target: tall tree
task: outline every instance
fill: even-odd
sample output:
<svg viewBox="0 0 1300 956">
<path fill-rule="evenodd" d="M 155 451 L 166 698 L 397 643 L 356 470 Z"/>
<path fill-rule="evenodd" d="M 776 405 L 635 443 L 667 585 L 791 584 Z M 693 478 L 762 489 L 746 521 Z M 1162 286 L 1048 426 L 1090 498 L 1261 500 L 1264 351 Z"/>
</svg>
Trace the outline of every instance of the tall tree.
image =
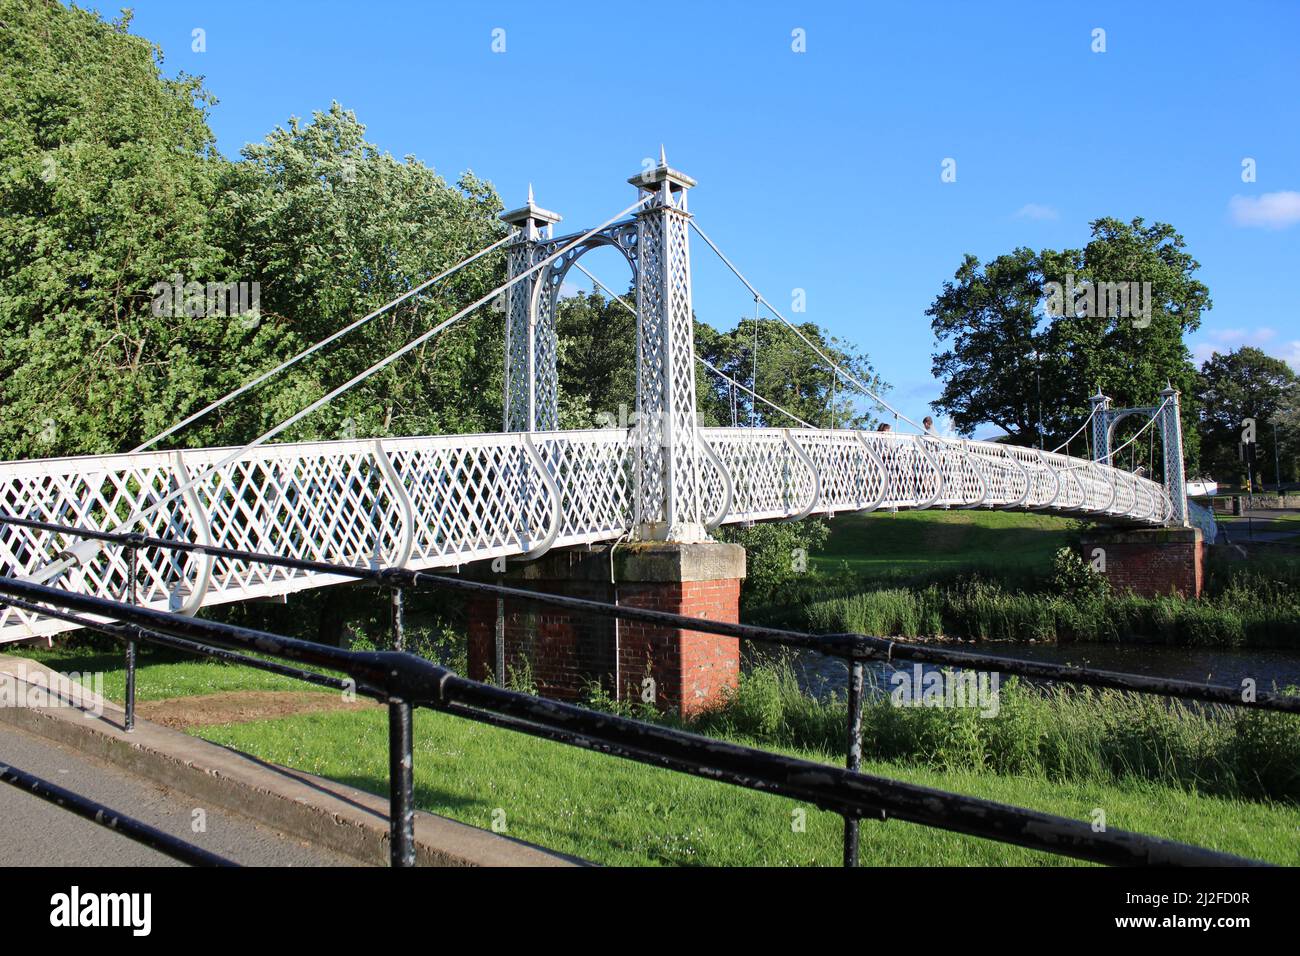
<svg viewBox="0 0 1300 956">
<path fill-rule="evenodd" d="M 210 233 L 228 251 L 240 278 L 260 282 L 262 323 L 274 345 L 244 355 L 245 377 L 298 349 L 319 340 L 491 243 L 505 229 L 495 218 L 502 206 L 491 185 L 466 172 L 454 186 L 412 156 L 400 161 L 369 143 L 355 115 L 336 103 L 305 123 L 295 119 L 248 148 L 222 179 Z M 386 436 L 499 429 L 504 315 L 485 306 L 328 405 L 286 437 Z M 226 429 L 228 441 L 246 439 L 347 380 L 504 281 L 504 256 L 499 252 L 483 258 L 369 324 L 266 386 L 262 401 L 243 403 L 230 419 L 213 423 Z M 196 404 L 210 397 L 197 390 L 188 399 Z M 216 437 L 198 430 L 195 435 L 206 442 Z"/>
<path fill-rule="evenodd" d="M 1072 433 L 1089 411 L 1087 398 L 1100 388 L 1120 406 L 1154 405 L 1167 382 L 1182 392 L 1186 455 L 1195 468 L 1199 446 L 1195 427 L 1195 370 L 1182 336 L 1199 327 L 1202 313 L 1212 307 L 1207 288 L 1193 276 L 1200 265 L 1186 252 L 1183 238 L 1169 224 L 1102 218 L 1091 223 L 1091 239 L 1083 249 L 1033 251 L 1022 247 L 981 266 L 970 254 L 927 311 L 941 349 L 934 357 L 933 372 L 944 380 L 944 391 L 933 407 L 950 415 L 964 434 L 987 421 L 1004 428 L 1015 444 L 1037 443 L 1040 393 L 1045 445 L 1055 445 Z M 1132 299 L 1102 301 L 1093 293 L 1102 288 L 1135 292 Z M 1053 284 L 1066 291 L 1049 315 Z"/>
<path fill-rule="evenodd" d="M 1244 433 L 1253 432 L 1256 442 L 1254 476 L 1261 481 L 1264 475 L 1272 475 L 1276 481 L 1276 463 L 1282 455 L 1275 455 L 1275 420 L 1297 393 L 1297 376 L 1286 362 L 1269 356 L 1257 348 L 1243 347 L 1226 354 L 1214 354 L 1202 367 L 1197 383 L 1203 468 L 1220 480 L 1232 477 L 1244 485 L 1247 471 L 1239 450 Z"/>
<path fill-rule="evenodd" d="M 1053 437 L 1067 423 L 1069 412 L 1054 401 L 1058 361 L 1050 346 L 1050 330 L 1043 328 L 1039 308 L 1044 285 L 1038 254 L 1023 246 L 982 266 L 976 257 L 968 254 L 927 311 L 937 340 L 950 346 L 933 357 L 933 374 L 945 383 L 935 409 L 949 415 L 957 431 L 968 434 L 980 424 L 991 423 L 1005 430 L 1016 444 L 1034 445 L 1039 443 L 1040 428 Z M 1044 372 L 1048 380 L 1047 403 L 1041 401 Z"/>
<path fill-rule="evenodd" d="M 205 228 L 218 177 L 226 164 L 215 150 L 205 111 L 214 102 L 196 77 L 164 78 L 160 49 L 128 32 L 129 14 L 109 24 L 95 14 L 50 0 L 0 0 L 0 341 L 0 458 L 120 451 L 142 436 L 142 429 L 175 413 L 173 397 L 208 377 L 224 388 L 237 377 L 220 359 L 238 350 L 246 332 L 232 323 L 204 323 L 152 314 L 150 286 L 176 273 L 202 280 L 226 278 L 224 256 Z"/>
</svg>

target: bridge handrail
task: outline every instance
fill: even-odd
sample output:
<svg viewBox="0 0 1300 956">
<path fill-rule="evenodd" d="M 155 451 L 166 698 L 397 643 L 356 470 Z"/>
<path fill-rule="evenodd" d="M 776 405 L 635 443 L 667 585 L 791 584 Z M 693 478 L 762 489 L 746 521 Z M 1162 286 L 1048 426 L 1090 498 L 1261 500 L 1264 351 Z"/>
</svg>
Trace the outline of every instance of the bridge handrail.
<svg viewBox="0 0 1300 956">
<path fill-rule="evenodd" d="M 329 647 L 250 628 L 179 616 L 2 577 L 0 591 L 10 602 L 41 612 L 47 605 L 108 620 L 83 619 L 83 625 L 125 640 L 152 641 L 155 636 L 206 639 L 214 649 L 245 650 L 342 672 L 355 679 L 358 692 L 389 703 L 391 860 L 394 865 L 409 866 L 415 863 L 412 717 L 413 707 L 421 706 L 564 743 L 739 786 L 798 799 L 853 820 L 893 818 L 1096 862 L 1132 865 L 1249 865 L 1256 861 L 1115 828 L 1096 833 L 1090 823 L 844 769 L 582 708 L 472 681 L 434 663 L 402 651 L 361 652 Z M 702 631 L 721 623 L 581 600 L 617 618 L 670 618 Z M 534 600 L 559 597 L 486 584 L 489 589 Z M 389 584 L 404 576 L 399 572 L 384 572 Z"/>
</svg>

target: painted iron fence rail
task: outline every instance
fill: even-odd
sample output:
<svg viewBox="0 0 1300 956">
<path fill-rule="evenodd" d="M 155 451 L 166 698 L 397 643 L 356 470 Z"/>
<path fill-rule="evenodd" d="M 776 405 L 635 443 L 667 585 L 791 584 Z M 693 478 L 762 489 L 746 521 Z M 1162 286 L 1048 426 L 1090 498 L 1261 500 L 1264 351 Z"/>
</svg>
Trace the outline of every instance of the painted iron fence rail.
<svg viewBox="0 0 1300 956">
<path fill-rule="evenodd" d="M 99 825 L 128 839 L 141 844 L 179 861 L 193 866 L 223 867 L 236 865 L 229 860 L 119 812 L 81 795 L 12 766 L 0 765 L 0 783 L 5 783 Z"/>
<path fill-rule="evenodd" d="M 262 446 L 209 474 L 229 448 L 0 463 L 0 513 L 101 530 L 128 524 L 130 531 L 313 562 L 361 567 L 450 568 L 489 558 L 534 558 L 550 548 L 616 540 L 631 529 L 636 446 L 625 429 L 298 443 Z M 1102 464 L 1000 444 L 845 430 L 701 429 L 708 526 L 877 508 L 974 507 L 1054 511 L 1125 522 L 1161 525 L 1171 514 L 1170 500 L 1159 484 Z M 202 606 L 285 594 L 347 580 L 336 571 L 314 571 L 170 551 L 150 553 L 137 574 L 135 601 L 150 608 L 193 614 Z M 125 598 L 129 569 L 121 553 L 44 529 L 7 525 L 0 529 L 0 574 L 55 583 L 69 590 L 110 598 Z M 66 631 L 68 624 L 9 609 L 0 613 L 0 642 Z M 50 567 L 60 556 L 71 558 L 59 575 L 50 576 Z"/>
<path fill-rule="evenodd" d="M 405 867 L 415 863 L 412 712 L 416 705 L 583 748 L 804 802 L 851 820 L 892 818 L 1095 862 L 1124 865 L 1250 865 L 1255 861 L 1119 829 L 1095 832 L 1089 823 L 829 766 L 544 699 L 472 681 L 404 651 L 357 652 L 328 647 L 265 632 L 176 615 L 9 578 L 0 578 L 0 591 L 6 602 L 32 613 L 54 613 L 124 639 L 148 641 L 163 636 L 325 668 L 351 675 L 359 692 L 389 703 L 391 863 Z M 705 630 L 718 623 L 667 614 L 694 629 Z M 601 604 L 602 612 L 621 617 L 633 610 Z M 244 655 L 253 667 L 266 662 Z"/>
</svg>

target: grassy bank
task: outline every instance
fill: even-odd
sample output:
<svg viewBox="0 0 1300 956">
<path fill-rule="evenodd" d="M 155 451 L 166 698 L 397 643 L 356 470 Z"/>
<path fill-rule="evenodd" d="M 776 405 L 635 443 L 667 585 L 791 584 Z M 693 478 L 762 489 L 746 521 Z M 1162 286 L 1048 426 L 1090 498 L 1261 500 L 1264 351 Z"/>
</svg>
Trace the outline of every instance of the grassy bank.
<svg viewBox="0 0 1300 956">
<path fill-rule="evenodd" d="M 1058 782 L 1116 784 L 1146 781 L 1195 792 L 1300 804 L 1300 716 L 1229 708 L 1192 706 L 1162 698 L 1091 688 L 1041 689 L 1010 678 L 1000 683 L 995 714 L 984 716 L 976 707 L 915 707 L 894 705 L 885 686 L 863 706 L 863 754 L 878 759 L 919 765 L 943 772 L 983 772 L 1034 777 Z M 690 728 L 718 736 L 756 740 L 763 744 L 832 753 L 842 750 L 847 716 L 845 699 L 814 699 L 803 692 L 789 668 L 778 664 L 757 667 L 742 676 L 740 686 L 726 704 Z"/>
<path fill-rule="evenodd" d="M 978 640 L 1148 642 L 1186 646 L 1300 648 L 1300 558 L 1253 556 L 1250 561 L 1210 559 L 1204 596 L 1192 602 L 1175 597 L 1149 598 L 1063 586 L 1052 569 L 1055 552 L 1077 541 L 1078 522 L 1051 516 L 969 511 L 928 511 L 895 514 L 847 515 L 835 518 L 825 550 L 812 558 L 813 573 L 791 583 L 778 605 L 747 608 L 749 620 L 820 631 L 849 631 L 910 638 L 955 637 Z"/>
<path fill-rule="evenodd" d="M 841 851 L 842 819 L 796 802 L 527 737 L 422 710 L 416 714 L 414 765 L 417 804 L 422 808 L 486 829 L 500 819 L 509 835 L 598 862 L 615 865 L 838 865 Z M 1056 783 L 1041 777 L 1005 776 L 979 771 L 941 771 L 896 762 L 866 761 L 862 771 L 1085 820 L 1103 809 L 1108 827 L 1134 830 L 1283 864 L 1300 865 L 1300 811 L 1296 807 L 1210 797 L 1149 783 L 1111 785 L 1089 782 Z M 198 733 L 206 739 L 383 795 L 387 788 L 386 723 L 382 711 L 306 715 L 279 720 L 205 728 Z M 896 821 L 863 824 L 862 860 L 870 865 L 1063 865 L 1072 860 Z M 833 760 L 815 752 L 781 748 L 798 756 Z"/>
<path fill-rule="evenodd" d="M 850 631 L 875 635 L 917 638 L 952 636 L 979 640 L 1125 642 L 1145 642 L 1189 646 L 1300 648 L 1300 590 L 1271 596 L 1266 589 L 1237 588 L 1193 602 L 1176 597 L 1144 598 L 1122 593 L 1079 597 L 1041 591 L 1013 591 L 996 582 L 974 577 L 943 585 L 932 584 L 918 589 L 885 587 L 820 600 L 812 599 L 802 605 L 802 621 L 809 629 L 826 632 Z"/>
<path fill-rule="evenodd" d="M 936 510 L 837 515 L 830 523 L 830 533 L 824 549 L 811 557 L 811 565 L 829 573 L 846 567 L 862 580 L 890 581 L 950 571 L 1007 575 L 1020 579 L 1040 576 L 1050 569 L 1053 553 L 1076 540 L 1082 525 L 1077 520 L 1049 515 L 990 511 Z"/>
<path fill-rule="evenodd" d="M 1113 693 L 1048 694 L 1004 683 L 996 717 L 980 718 L 972 708 L 895 708 L 878 699 L 864 709 L 865 772 L 1084 819 L 1101 807 L 1110 825 L 1300 866 L 1300 729 L 1290 716 L 1214 714 Z M 840 819 L 794 802 L 589 753 L 423 710 L 417 714 L 415 767 L 418 805 L 476 826 L 490 827 L 494 811 L 503 810 L 509 834 L 606 864 L 835 865 L 839 854 Z M 308 714 L 196 728 L 194 734 L 265 759 L 383 794 L 387 788 L 386 726 L 383 711 Z M 747 675 L 730 702 L 689 729 L 814 760 L 841 763 L 845 717 L 843 700 L 817 702 L 801 694 L 787 670 L 765 667 Z M 865 826 L 863 860 L 876 864 L 1031 865 L 1065 862 L 1046 855 L 897 822 Z M 142 652 L 138 689 L 142 701 L 245 690 L 303 690 L 304 684 L 239 666 L 189 660 L 150 650 Z M 57 650 L 32 653 L 57 670 L 104 670 L 106 695 L 119 700 L 123 685 L 120 655 Z M 804 833 L 791 828 L 795 810 L 807 815 Z"/>
</svg>

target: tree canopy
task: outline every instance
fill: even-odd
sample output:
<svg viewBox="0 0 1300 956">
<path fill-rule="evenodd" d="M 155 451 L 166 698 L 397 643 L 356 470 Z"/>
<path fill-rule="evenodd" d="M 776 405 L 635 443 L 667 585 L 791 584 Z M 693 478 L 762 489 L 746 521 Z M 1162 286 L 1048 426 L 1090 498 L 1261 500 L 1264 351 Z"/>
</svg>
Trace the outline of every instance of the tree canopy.
<svg viewBox="0 0 1300 956">
<path fill-rule="evenodd" d="M 1037 445 L 1041 418 L 1042 442 L 1050 448 L 1071 435 L 1089 412 L 1088 397 L 1101 388 L 1119 407 L 1157 405 L 1159 392 L 1169 382 L 1182 393 L 1186 455 L 1194 464 L 1197 456 L 1195 368 L 1182 336 L 1199 327 L 1202 314 L 1212 307 L 1207 288 L 1193 276 L 1200 265 L 1185 250 L 1184 240 L 1169 224 L 1101 218 L 1091 224 L 1091 239 L 1083 248 L 1060 250 L 1019 248 L 982 264 L 969 254 L 926 311 L 941 349 L 933 357 L 933 373 L 944 381 L 943 393 L 933 407 L 947 414 L 963 434 L 988 421 L 1004 429 L 1014 444 Z M 1049 313 L 1051 283 L 1081 292 L 1065 295 L 1064 307 Z M 1098 293 L 1114 284 L 1110 299 Z M 1117 306 L 1115 294 L 1122 291 L 1125 296 Z"/>
<path fill-rule="evenodd" d="M 368 141 L 357 117 L 337 102 L 305 119 L 292 118 L 231 160 L 218 153 L 207 117 L 216 102 L 197 77 L 166 77 L 160 48 L 129 32 L 129 13 L 112 22 L 52 0 L 0 0 L 0 405 L 0 459 L 119 452 L 141 442 L 505 234 L 493 185 L 468 171 L 450 181 L 411 155 L 398 160 Z M 283 433 L 286 440 L 499 430 L 505 315 L 486 306 Z M 169 438 L 163 447 L 238 444 L 253 439 L 504 281 L 504 255 L 495 252 Z M 635 318 L 611 298 L 585 294 L 564 300 L 559 310 L 561 423 L 567 428 L 617 422 L 635 403 Z M 830 374 L 824 363 L 776 322 L 761 322 L 758 390 L 814 424 L 830 424 Z M 747 384 L 751 377 L 753 321 L 726 333 L 696 322 L 699 354 Z M 257 289 L 256 308 L 239 314 L 190 308 L 191 292 L 227 282 Z M 703 424 L 731 422 L 732 391 L 702 367 L 695 369 Z M 865 379 L 879 386 L 865 357 L 808 322 L 802 332 Z M 837 392 L 835 422 L 863 422 L 848 393 Z M 758 424 L 791 424 L 760 405 Z M 740 421 L 749 421 L 749 398 L 737 395 Z"/>
<path fill-rule="evenodd" d="M 1298 396 L 1297 376 L 1286 362 L 1269 356 L 1257 348 L 1243 347 L 1226 354 L 1214 354 L 1202 367 L 1197 384 L 1202 440 L 1202 468 L 1220 481 L 1237 480 L 1244 486 L 1247 470 L 1238 448 L 1251 424 L 1256 446 L 1254 476 L 1258 479 L 1267 474 L 1277 481 L 1277 464 L 1280 459 L 1289 481 L 1294 477 L 1294 457 L 1274 452 L 1275 434 L 1279 439 L 1281 430 L 1292 431 L 1281 415 Z"/>
</svg>

